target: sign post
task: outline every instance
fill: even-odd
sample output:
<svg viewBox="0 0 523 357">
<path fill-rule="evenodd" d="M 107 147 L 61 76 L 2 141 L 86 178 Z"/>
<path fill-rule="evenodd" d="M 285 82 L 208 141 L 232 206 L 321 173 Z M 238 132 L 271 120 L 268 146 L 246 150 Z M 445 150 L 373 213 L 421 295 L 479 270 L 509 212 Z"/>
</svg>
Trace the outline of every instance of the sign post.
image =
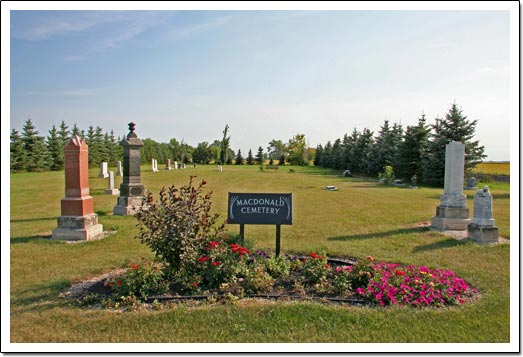
<svg viewBox="0 0 523 357">
<path fill-rule="evenodd" d="M 227 223 L 232 224 L 240 224 L 240 235 L 242 243 L 244 239 L 244 224 L 276 225 L 276 256 L 280 255 L 281 231 L 281 225 L 292 225 L 292 193 L 233 193 L 229 192 L 228 199 L 228 218 Z"/>
</svg>

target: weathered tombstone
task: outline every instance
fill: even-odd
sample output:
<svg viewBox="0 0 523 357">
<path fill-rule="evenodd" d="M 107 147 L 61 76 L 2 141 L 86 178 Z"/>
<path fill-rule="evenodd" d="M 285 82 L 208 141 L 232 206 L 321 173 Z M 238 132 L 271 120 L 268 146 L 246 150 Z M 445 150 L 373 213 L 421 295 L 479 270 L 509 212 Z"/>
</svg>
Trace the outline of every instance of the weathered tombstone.
<svg viewBox="0 0 523 357">
<path fill-rule="evenodd" d="M 181 164 L 181 169 L 185 169 L 186 168 L 186 164 L 184 163 Z"/>
<path fill-rule="evenodd" d="M 108 167 L 107 162 L 101 162 L 100 167 L 100 172 L 98 176 L 100 178 L 107 178 L 109 176 L 108 173 Z"/>
<path fill-rule="evenodd" d="M 345 170 L 342 175 L 342 176 L 347 177 L 351 177 L 353 176 L 350 170 Z"/>
<path fill-rule="evenodd" d="M 58 227 L 52 231 L 52 239 L 77 241 L 82 240 L 91 240 L 99 238 L 103 231 L 103 226 L 98 223 L 98 216 L 94 211 L 94 206 L 93 199 L 89 194 L 88 157 L 88 146 L 79 136 L 75 135 L 68 141 L 64 147 L 65 173 L 65 196 L 61 201 L 61 215 L 58 219 Z"/>
<path fill-rule="evenodd" d="M 412 189 L 416 189 L 418 188 L 417 183 L 417 176 L 415 175 L 413 175 L 411 179 L 411 185 L 409 187 Z"/>
<path fill-rule="evenodd" d="M 492 197 L 488 189 L 488 185 L 483 188 L 477 191 L 474 197 L 474 209 L 472 221 L 468 226 L 468 237 L 474 241 L 483 242 L 499 242 L 499 228 L 494 226 L 495 222 L 492 215 Z"/>
<path fill-rule="evenodd" d="M 393 181 L 393 185 L 399 186 L 403 186 L 404 185 L 403 180 L 399 179 L 397 179 Z"/>
<path fill-rule="evenodd" d="M 114 173 L 115 172 L 111 171 L 109 173 L 109 184 L 108 188 L 104 191 L 106 193 L 104 194 L 115 195 L 119 195 L 119 190 L 114 187 Z"/>
<path fill-rule="evenodd" d="M 470 177 L 468 178 L 467 178 L 465 190 L 476 190 L 477 188 L 477 181 L 475 177 Z"/>
<path fill-rule="evenodd" d="M 156 159 L 152 159 L 152 164 L 151 166 L 152 172 L 158 172 L 157 164 L 157 160 Z"/>
<path fill-rule="evenodd" d="M 121 161 L 117 161 L 117 171 L 116 176 L 123 176 L 122 169 L 122 163 Z"/>
<path fill-rule="evenodd" d="M 165 170 L 169 170 L 173 169 L 171 167 L 171 160 L 169 159 L 167 159 L 166 164 Z"/>
<path fill-rule="evenodd" d="M 174 161 L 174 169 L 177 170 L 178 169 L 178 165 L 177 161 Z"/>
<path fill-rule="evenodd" d="M 466 230 L 468 225 L 471 221 L 469 218 L 469 210 L 466 205 L 466 197 L 463 193 L 464 169 L 465 149 L 465 145 L 458 142 L 453 141 L 446 145 L 445 162 L 445 169 L 444 192 L 440 197 L 440 204 L 437 208 L 436 215 L 432 217 L 432 227 L 439 230 Z"/>
<path fill-rule="evenodd" d="M 222 165 L 218 165 L 218 171 L 221 172 L 223 171 L 223 169 Z"/>
<path fill-rule="evenodd" d="M 134 215 L 139 207 L 141 207 L 144 191 L 144 187 L 140 179 L 140 171 L 141 155 L 140 150 L 144 143 L 137 136 L 135 132 L 135 124 L 131 122 L 128 127 L 130 131 L 126 138 L 120 141 L 120 145 L 122 145 L 124 150 L 123 165 L 123 181 L 120 187 L 120 197 L 118 197 L 117 204 L 113 210 L 113 215 Z"/>
</svg>

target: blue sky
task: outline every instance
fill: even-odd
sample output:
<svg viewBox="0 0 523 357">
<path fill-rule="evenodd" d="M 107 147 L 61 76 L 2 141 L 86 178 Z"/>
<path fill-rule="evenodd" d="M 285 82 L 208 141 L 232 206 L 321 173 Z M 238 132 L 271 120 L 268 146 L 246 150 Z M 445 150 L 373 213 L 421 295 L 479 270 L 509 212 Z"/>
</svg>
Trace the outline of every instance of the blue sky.
<svg viewBox="0 0 523 357">
<path fill-rule="evenodd" d="M 443 117 L 455 100 L 470 119 L 477 119 L 476 137 L 486 148 L 487 160 L 509 160 L 511 119 L 510 100 L 510 14 L 508 10 L 478 10 L 469 5 L 467 10 L 348 10 L 232 11 L 228 10 L 128 11 L 89 10 L 63 11 L 10 11 L 10 127 L 20 130 L 29 116 L 43 135 L 62 120 L 85 129 L 91 125 L 125 135 L 128 122 L 135 121 L 139 137 L 165 142 L 174 137 L 195 146 L 200 142 L 220 139 L 225 125 L 229 123 L 232 149 L 246 153 L 275 139 L 287 140 L 297 133 L 304 133 L 311 147 L 337 139 L 356 128 L 361 131 L 365 127 L 377 132 L 385 120 L 413 126 L 423 111 L 431 124 L 436 116 Z"/>
</svg>

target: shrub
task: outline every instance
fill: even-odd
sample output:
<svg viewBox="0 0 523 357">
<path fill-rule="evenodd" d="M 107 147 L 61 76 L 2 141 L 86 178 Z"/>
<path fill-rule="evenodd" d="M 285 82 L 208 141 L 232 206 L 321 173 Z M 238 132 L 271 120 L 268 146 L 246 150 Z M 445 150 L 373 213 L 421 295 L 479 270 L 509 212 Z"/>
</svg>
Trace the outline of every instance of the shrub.
<svg viewBox="0 0 523 357">
<path fill-rule="evenodd" d="M 224 224 L 217 225 L 218 214 L 211 215 L 211 198 L 212 192 L 204 193 L 203 191 L 206 181 L 202 180 L 198 186 L 193 185 L 193 176 L 191 176 L 188 184 L 177 189 L 173 186 L 161 189 L 158 202 L 154 202 L 152 192 L 147 192 L 141 208 L 135 215 L 137 219 L 140 232 L 138 237 L 142 243 L 148 245 L 155 254 L 158 260 L 167 263 L 167 269 L 177 282 L 185 284 L 194 273 L 198 259 L 205 252 L 205 248 L 210 241 L 217 241 L 224 231 Z"/>
<path fill-rule="evenodd" d="M 380 173 L 379 172 L 379 177 L 385 184 L 389 184 L 392 183 L 395 177 L 394 174 L 393 167 L 389 165 L 386 165 L 384 168 L 384 172 Z"/>
<path fill-rule="evenodd" d="M 319 255 L 315 253 L 309 254 L 310 258 L 306 260 L 303 264 L 302 271 L 304 279 L 306 284 L 312 285 L 320 282 L 325 280 L 329 272 L 330 267 L 327 262 L 327 259 L 325 255 Z"/>
<path fill-rule="evenodd" d="M 285 257 L 280 256 L 278 257 L 275 256 L 267 258 L 263 258 L 258 261 L 262 264 L 270 276 L 274 278 L 281 278 L 286 277 L 289 275 L 291 264 L 289 260 Z"/>
<path fill-rule="evenodd" d="M 153 294 L 163 293 L 168 291 L 169 285 L 164 275 L 163 265 L 161 264 L 149 262 L 143 262 L 140 264 L 130 264 L 126 271 L 123 275 L 107 279 L 104 283 L 105 286 L 109 286 L 118 296 L 123 297 L 133 296 L 141 299 L 145 299 L 149 296 Z"/>
</svg>

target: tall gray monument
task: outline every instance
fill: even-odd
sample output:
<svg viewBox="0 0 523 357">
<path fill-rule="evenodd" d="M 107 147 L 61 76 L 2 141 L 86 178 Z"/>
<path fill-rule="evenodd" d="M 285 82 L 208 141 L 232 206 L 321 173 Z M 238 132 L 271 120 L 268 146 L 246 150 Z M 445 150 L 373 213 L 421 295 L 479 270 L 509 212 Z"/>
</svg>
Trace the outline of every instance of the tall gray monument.
<svg viewBox="0 0 523 357">
<path fill-rule="evenodd" d="M 469 210 L 466 205 L 467 199 L 463 192 L 464 174 L 465 145 L 458 142 L 453 141 L 446 145 L 445 162 L 445 169 L 444 192 L 440 197 L 440 204 L 437 208 L 436 212 L 436 216 L 432 217 L 432 227 L 439 230 L 467 230 L 467 226 L 471 222 L 469 218 Z"/>
<path fill-rule="evenodd" d="M 130 131 L 126 138 L 120 141 L 120 145 L 122 145 L 124 150 L 123 165 L 123 180 L 120 186 L 120 197 L 118 197 L 117 204 L 113 210 L 113 215 L 134 215 L 139 207 L 141 207 L 144 193 L 144 187 L 140 179 L 140 171 L 141 155 L 140 150 L 144 143 L 137 136 L 135 132 L 135 123 L 131 122 L 128 127 Z"/>
<path fill-rule="evenodd" d="M 468 237 L 473 240 L 480 242 L 499 242 L 499 229 L 495 225 L 495 221 L 492 214 L 492 198 L 487 185 L 484 188 L 477 191 L 474 198 L 474 211 L 472 221 L 468 226 Z"/>
</svg>

